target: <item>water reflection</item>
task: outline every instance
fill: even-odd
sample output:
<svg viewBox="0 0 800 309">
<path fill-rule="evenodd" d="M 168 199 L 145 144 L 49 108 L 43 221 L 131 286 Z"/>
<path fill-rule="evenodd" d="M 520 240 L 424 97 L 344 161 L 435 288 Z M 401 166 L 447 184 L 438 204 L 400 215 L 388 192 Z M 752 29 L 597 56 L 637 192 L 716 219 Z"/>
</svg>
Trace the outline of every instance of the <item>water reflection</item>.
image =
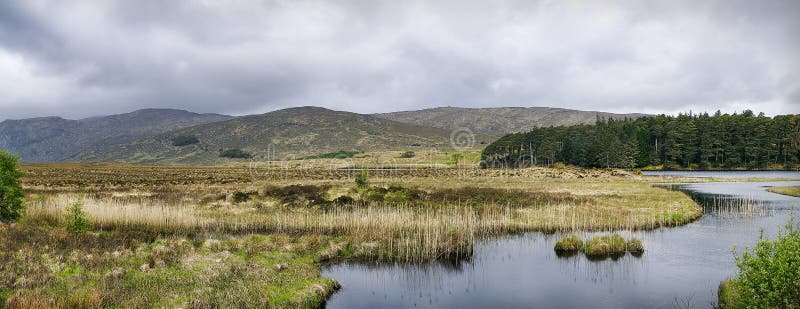
<svg viewBox="0 0 800 309">
<path fill-rule="evenodd" d="M 773 235 L 788 217 L 789 211 L 800 199 L 764 192 L 765 185 L 800 185 L 800 181 L 777 183 L 686 184 L 680 187 L 705 206 L 708 213 L 695 222 L 681 227 L 644 232 L 625 232 L 621 236 L 641 239 L 647 251 L 639 258 L 628 254 L 615 260 L 591 261 L 581 254 L 569 257 L 559 257 L 552 251 L 559 234 L 549 235 L 534 233 L 485 240 L 477 243 L 472 259 L 446 263 L 410 264 L 368 264 L 348 263 L 332 266 L 324 270 L 323 275 L 337 279 L 344 287 L 328 301 L 328 308 L 501 308 L 545 307 L 550 308 L 600 307 L 609 308 L 673 307 L 676 303 L 689 303 L 696 307 L 707 307 L 715 301 L 718 284 L 736 271 L 731 250 L 735 243 L 740 248 L 751 245 L 758 239 L 759 231 L 764 226 L 766 235 Z M 723 210 L 732 195 L 758 203 L 744 208 Z M 579 234 L 584 239 L 592 237 L 595 233 Z"/>
</svg>

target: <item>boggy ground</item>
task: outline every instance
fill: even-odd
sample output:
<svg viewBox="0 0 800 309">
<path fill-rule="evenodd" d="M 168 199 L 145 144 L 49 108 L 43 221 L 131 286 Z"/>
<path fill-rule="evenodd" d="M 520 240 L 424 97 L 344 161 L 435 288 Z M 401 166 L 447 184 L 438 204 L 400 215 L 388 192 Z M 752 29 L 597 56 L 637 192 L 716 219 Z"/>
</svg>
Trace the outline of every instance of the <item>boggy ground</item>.
<svg viewBox="0 0 800 309">
<path fill-rule="evenodd" d="M 239 167 L 173 167 L 103 164 L 24 165 L 29 174 L 24 180 L 28 197 L 28 211 L 21 222 L 0 227 L 0 257 L 0 300 L 8 307 L 276 307 L 318 307 L 339 285 L 318 275 L 322 264 L 343 260 L 415 262 L 469 257 L 476 239 L 526 231 L 617 230 L 646 229 L 685 224 L 701 216 L 701 208 L 683 193 L 652 187 L 649 183 L 660 179 L 645 179 L 620 171 L 536 168 L 521 170 L 436 169 L 369 171 L 369 184 L 358 188 L 353 181 L 357 172 L 318 167 L 293 170 Z M 69 232 L 65 227 L 64 208 L 79 201 L 93 226 L 85 233 Z"/>
</svg>

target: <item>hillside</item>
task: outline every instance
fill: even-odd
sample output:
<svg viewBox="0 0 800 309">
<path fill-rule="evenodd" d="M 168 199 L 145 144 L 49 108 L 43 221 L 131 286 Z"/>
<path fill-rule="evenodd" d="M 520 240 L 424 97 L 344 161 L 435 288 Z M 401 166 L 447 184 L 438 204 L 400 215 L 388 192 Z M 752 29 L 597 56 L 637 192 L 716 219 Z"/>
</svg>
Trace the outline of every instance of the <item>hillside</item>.
<svg viewBox="0 0 800 309">
<path fill-rule="evenodd" d="M 648 115 L 642 114 L 618 114 L 589 111 L 584 111 L 544 107 L 518 107 L 484 108 L 439 107 L 428 109 L 377 114 L 375 116 L 396 121 L 451 130 L 457 128 L 465 127 L 477 133 L 496 135 L 502 135 L 508 133 L 525 132 L 537 127 L 584 124 L 593 124 L 598 116 L 607 118 L 622 119 L 626 117 L 631 118 L 638 118 Z"/>
<path fill-rule="evenodd" d="M 150 163 L 175 163 L 212 164 L 228 162 L 236 159 L 219 158 L 220 149 L 240 149 L 259 158 L 266 158 L 271 148 L 278 159 L 303 155 L 316 154 L 340 150 L 371 150 L 398 149 L 413 147 L 449 147 L 450 131 L 402 123 L 372 116 L 332 110 L 316 107 L 299 107 L 285 109 L 258 115 L 244 116 L 224 121 L 205 124 L 173 131 L 130 143 L 113 147 L 105 151 L 86 152 L 81 157 L 81 161 L 116 161 Z M 199 143 L 182 146 L 173 146 L 172 139 L 178 136 L 189 136 L 196 137 Z M 488 142 L 490 137 L 478 137 L 483 138 Z"/>
<path fill-rule="evenodd" d="M 47 162 L 76 160 L 80 153 L 90 151 L 101 151 L 107 147 L 130 142 L 143 137 L 201 124 L 229 119 L 230 116 L 214 114 L 199 114 L 181 110 L 167 109 L 144 109 L 129 113 L 72 120 L 55 117 L 45 117 L 16 120 L 6 120 L 0 123 L 0 148 L 10 150 L 19 155 L 23 162 Z"/>
</svg>

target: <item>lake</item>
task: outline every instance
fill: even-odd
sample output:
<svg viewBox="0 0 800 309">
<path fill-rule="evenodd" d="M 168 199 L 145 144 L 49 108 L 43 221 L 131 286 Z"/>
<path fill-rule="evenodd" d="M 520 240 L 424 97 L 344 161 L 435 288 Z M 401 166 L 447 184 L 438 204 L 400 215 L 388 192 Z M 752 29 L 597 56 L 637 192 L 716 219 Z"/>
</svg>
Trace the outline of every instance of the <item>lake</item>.
<svg viewBox="0 0 800 309">
<path fill-rule="evenodd" d="M 558 234 L 529 233 L 480 241 L 476 246 L 473 258 L 467 261 L 410 265 L 406 264 L 368 264 L 348 262 L 327 267 L 323 271 L 323 276 L 335 278 L 343 287 L 327 303 L 328 308 L 525 308 L 533 307 L 562 308 L 669 308 L 676 306 L 709 307 L 716 302 L 718 284 L 736 273 L 732 250 L 733 246 L 752 246 L 757 240 L 762 226 L 767 236 L 773 236 L 789 217 L 792 207 L 800 205 L 800 199 L 766 192 L 767 186 L 800 185 L 800 181 L 778 182 L 704 183 L 679 185 L 674 187 L 690 194 L 704 206 L 705 214 L 695 222 L 680 227 L 622 233 L 624 237 L 632 236 L 641 239 L 646 249 L 645 254 L 639 258 L 628 255 L 616 260 L 591 261 L 580 255 L 567 258 L 558 258 L 553 250 Z M 785 178 L 800 179 L 800 172 L 681 172 L 680 176 Z M 746 197 L 759 205 L 757 213 L 750 215 L 720 212 L 712 205 L 715 200 Z M 583 233 L 585 239 L 595 233 Z"/>
</svg>

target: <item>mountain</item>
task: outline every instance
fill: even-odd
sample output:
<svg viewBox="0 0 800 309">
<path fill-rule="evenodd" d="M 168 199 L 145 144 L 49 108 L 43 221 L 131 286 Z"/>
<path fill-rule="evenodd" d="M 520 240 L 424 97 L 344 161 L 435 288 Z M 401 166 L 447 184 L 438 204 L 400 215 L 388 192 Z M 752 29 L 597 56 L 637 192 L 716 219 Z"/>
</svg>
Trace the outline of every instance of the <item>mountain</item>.
<svg viewBox="0 0 800 309">
<path fill-rule="evenodd" d="M 377 114 L 375 116 L 395 121 L 452 130 L 459 128 L 467 128 L 477 133 L 496 135 L 503 135 L 508 133 L 525 132 L 537 127 L 584 124 L 594 124 L 597 117 L 620 119 L 626 118 L 639 118 L 649 115 L 641 114 L 618 114 L 590 111 L 582 111 L 558 108 L 540 107 L 518 107 L 484 108 L 439 107 L 428 109 Z"/>
<path fill-rule="evenodd" d="M 8 149 L 20 156 L 23 162 L 48 162 L 76 160 L 81 153 L 89 151 L 101 151 L 107 147 L 127 143 L 148 136 L 191 126 L 230 119 L 233 117 L 216 114 L 199 114 L 181 110 L 169 109 L 143 109 L 129 113 L 72 120 L 55 117 L 45 117 L 15 120 L 6 120 L 0 123 L 0 149 Z"/>
<path fill-rule="evenodd" d="M 117 161 L 147 163 L 175 163 L 208 164 L 223 163 L 230 160 L 219 156 L 221 150 L 240 149 L 258 158 L 266 158 L 272 149 L 272 156 L 281 159 L 292 156 L 326 153 L 341 150 L 358 150 L 363 151 L 397 149 L 419 146 L 449 146 L 450 131 L 441 129 L 402 123 L 373 116 L 333 110 L 317 107 L 298 107 L 285 109 L 258 115 L 252 115 L 180 129 L 112 147 L 101 151 L 88 152 L 81 155 L 81 161 Z M 180 136 L 196 138 L 200 142 L 182 146 L 174 146 L 173 139 Z M 483 138 L 488 142 L 494 139 L 480 134 L 477 139 Z"/>
</svg>

